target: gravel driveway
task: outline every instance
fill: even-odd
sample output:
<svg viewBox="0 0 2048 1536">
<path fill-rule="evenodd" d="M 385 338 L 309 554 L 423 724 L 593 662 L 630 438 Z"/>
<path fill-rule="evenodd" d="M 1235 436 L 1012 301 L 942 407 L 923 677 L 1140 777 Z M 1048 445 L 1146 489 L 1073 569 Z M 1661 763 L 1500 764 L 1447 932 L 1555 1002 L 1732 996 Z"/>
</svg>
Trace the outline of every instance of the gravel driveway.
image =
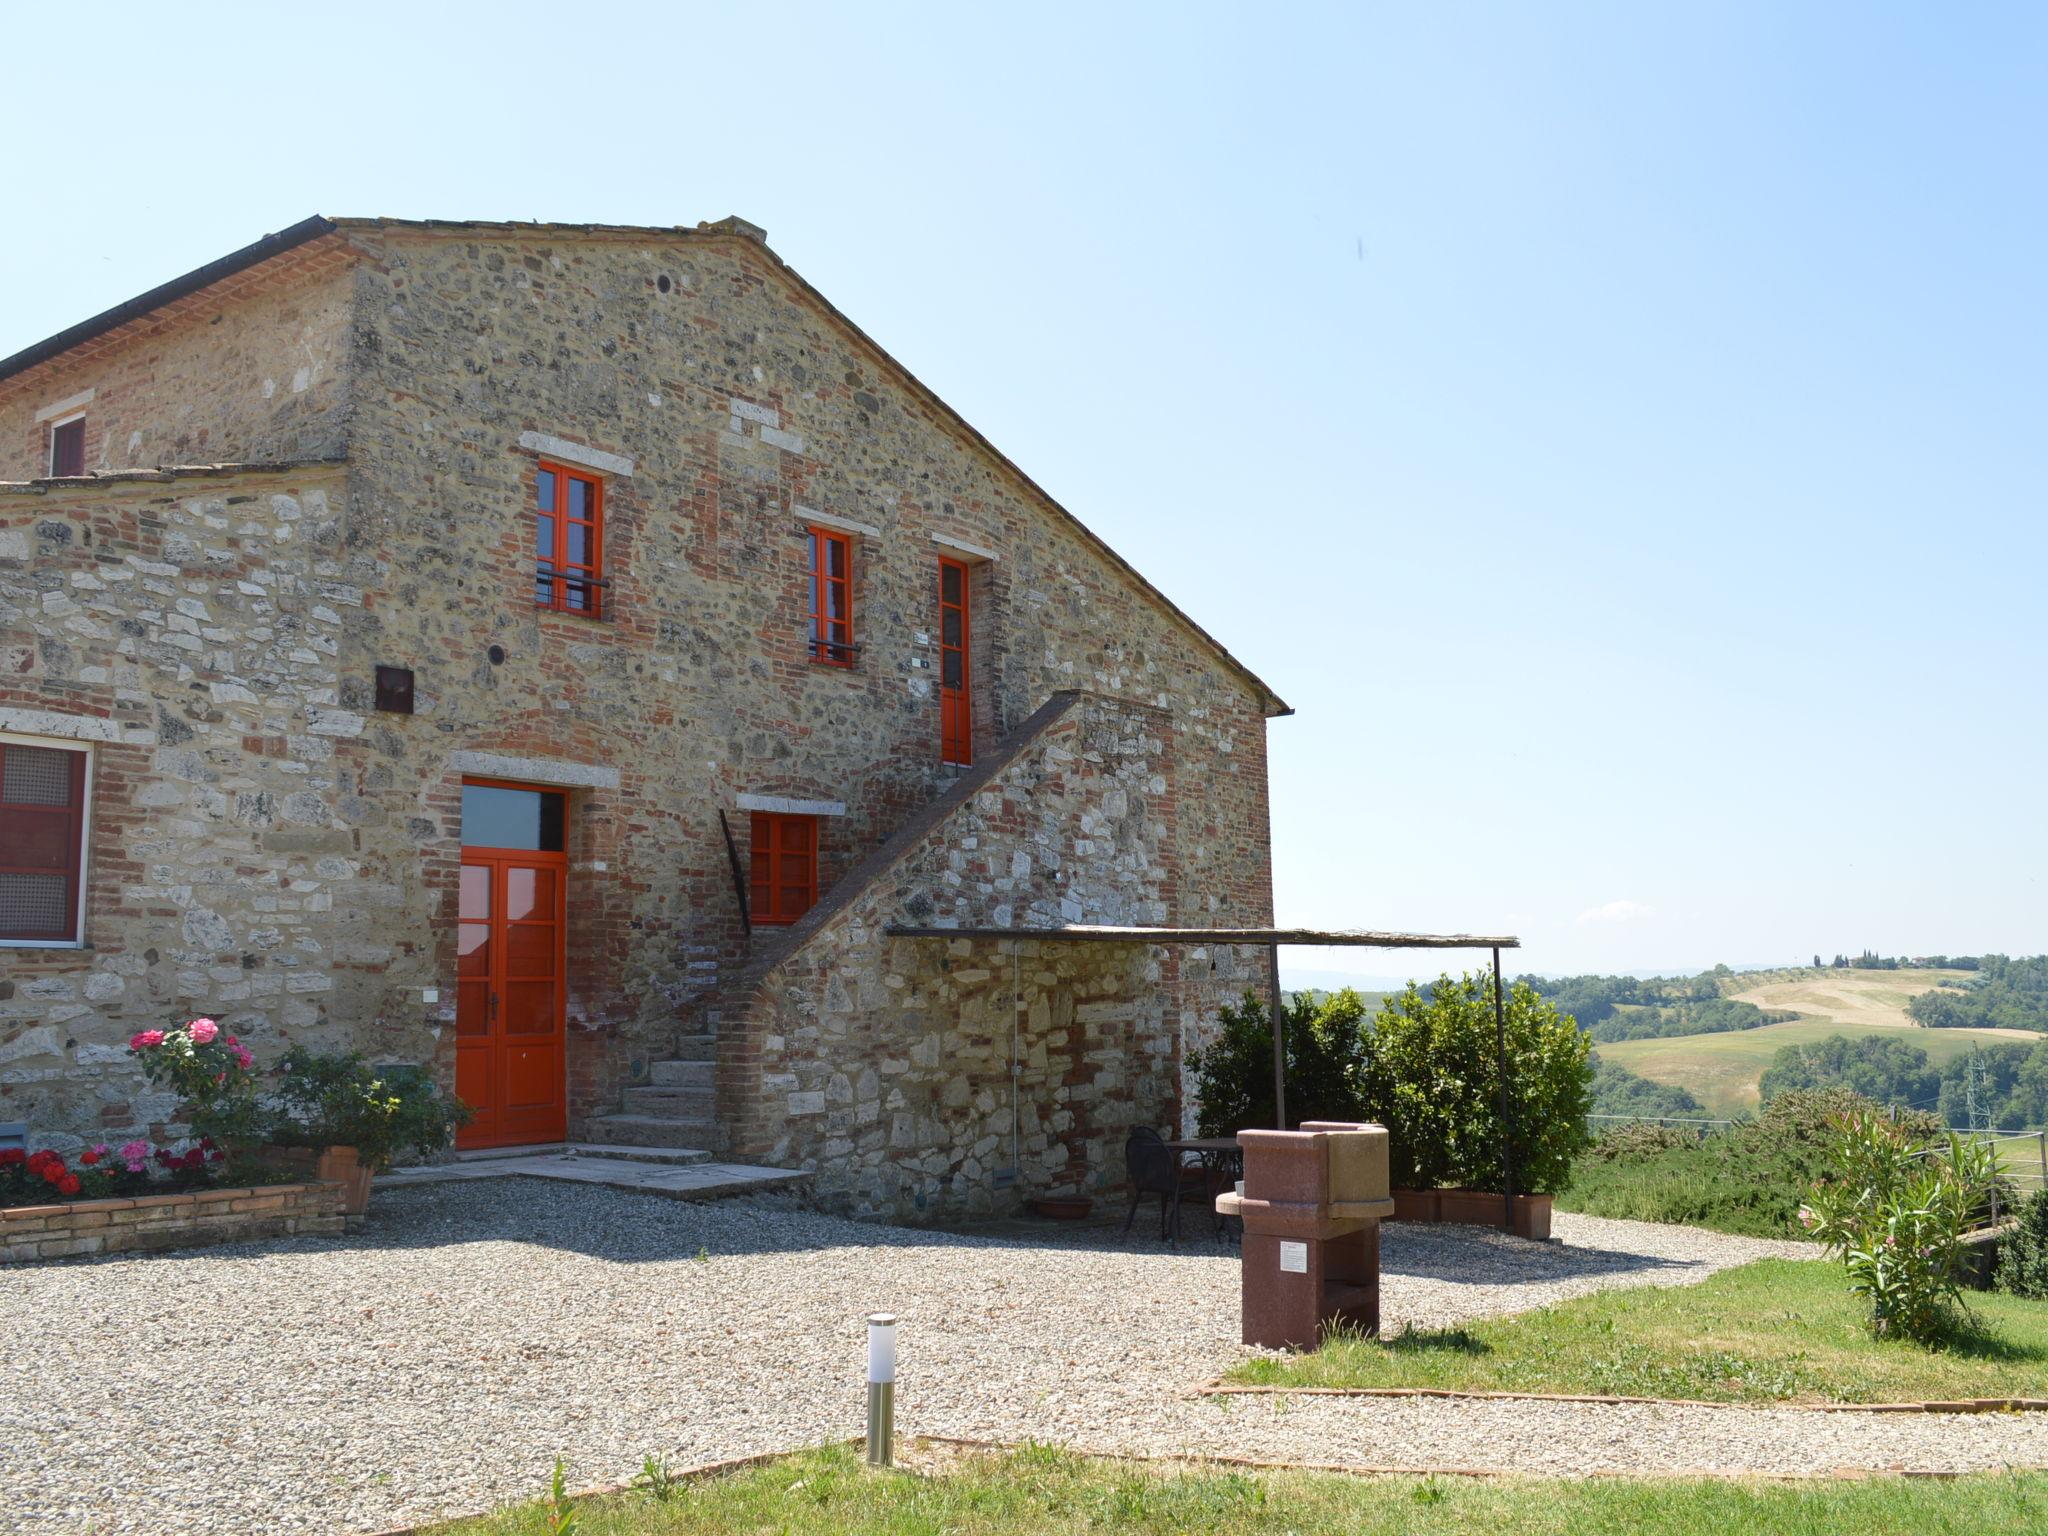
<svg viewBox="0 0 2048 1536">
<path fill-rule="evenodd" d="M 113 1259 L 0 1271 L 9 1334 L 7 1390 L 0 1394 L 0 1500 L 17 1532 L 338 1532 L 481 1508 L 537 1492 L 558 1454 L 579 1483 L 625 1478 L 650 1451 L 684 1464 L 858 1435 L 863 1423 L 863 1313 L 881 1307 L 902 1315 L 899 1431 L 1011 1440 L 1030 1435 L 1094 1450 L 1187 1451 L 1375 1465 L 1817 1472 L 1843 1467 L 2048 1465 L 2048 1416 L 1827 1415 L 1788 1411 L 1321 1398 L 1190 1398 L 1182 1393 L 1238 1357 L 1236 1257 L 1196 1240 L 1182 1253 L 1096 1231 L 1037 1238 L 959 1237 L 853 1224 L 765 1200 L 686 1205 L 628 1193 L 511 1179 L 382 1191 L 362 1237 L 285 1241 L 150 1259 Z M 1673 1228 L 1559 1215 L 1559 1243 L 1535 1246 L 1479 1229 L 1392 1225 L 1384 1238 L 1383 1318 L 1389 1327 L 1515 1310 L 1604 1286 L 1684 1283 L 1755 1257 L 1810 1249 Z"/>
</svg>

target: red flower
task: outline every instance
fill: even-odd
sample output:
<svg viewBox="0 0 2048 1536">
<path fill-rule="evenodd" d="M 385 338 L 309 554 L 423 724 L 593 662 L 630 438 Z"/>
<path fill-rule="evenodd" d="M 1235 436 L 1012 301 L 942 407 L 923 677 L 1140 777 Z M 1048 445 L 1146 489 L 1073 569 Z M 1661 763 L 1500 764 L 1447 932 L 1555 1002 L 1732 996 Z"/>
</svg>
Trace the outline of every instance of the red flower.
<svg viewBox="0 0 2048 1536">
<path fill-rule="evenodd" d="M 99 1154 L 91 1149 L 80 1154 L 80 1161 L 82 1165 L 89 1167 L 96 1165 L 100 1160 Z"/>
<path fill-rule="evenodd" d="M 57 1183 L 58 1190 L 65 1195 L 76 1195 L 80 1190 L 80 1179 L 75 1175 L 65 1173 Z"/>
<path fill-rule="evenodd" d="M 16 1147 L 0 1148 L 0 1167 L 15 1166 L 25 1163 L 27 1156 L 25 1149 Z"/>
<path fill-rule="evenodd" d="M 69 1176 L 63 1162 L 59 1161 L 45 1167 L 41 1174 L 45 1181 L 54 1185 L 59 1183 L 65 1178 Z"/>
</svg>

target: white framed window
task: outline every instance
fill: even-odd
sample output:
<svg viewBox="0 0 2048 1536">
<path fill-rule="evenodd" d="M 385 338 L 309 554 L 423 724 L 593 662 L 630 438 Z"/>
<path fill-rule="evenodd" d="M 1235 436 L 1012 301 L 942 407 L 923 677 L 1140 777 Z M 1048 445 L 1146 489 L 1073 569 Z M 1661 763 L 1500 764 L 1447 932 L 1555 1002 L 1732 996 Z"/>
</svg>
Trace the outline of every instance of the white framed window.
<svg viewBox="0 0 2048 1536">
<path fill-rule="evenodd" d="M 0 733 L 0 947 L 82 947 L 93 761 L 90 748 L 66 741 Z"/>
<path fill-rule="evenodd" d="M 85 439 L 86 419 L 83 410 L 50 422 L 48 430 L 49 474 L 53 477 L 82 477 L 85 473 Z"/>
</svg>

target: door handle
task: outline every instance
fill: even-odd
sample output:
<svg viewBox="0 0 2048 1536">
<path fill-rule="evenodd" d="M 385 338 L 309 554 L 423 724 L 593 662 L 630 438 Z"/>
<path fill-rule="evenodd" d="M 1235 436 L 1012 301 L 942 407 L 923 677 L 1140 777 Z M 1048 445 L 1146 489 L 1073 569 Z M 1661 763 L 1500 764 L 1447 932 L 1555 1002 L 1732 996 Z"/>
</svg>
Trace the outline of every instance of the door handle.
<svg viewBox="0 0 2048 1536">
<path fill-rule="evenodd" d="M 499 998 L 495 989 L 490 992 L 489 1018 L 494 1021 L 498 1012 Z"/>
</svg>

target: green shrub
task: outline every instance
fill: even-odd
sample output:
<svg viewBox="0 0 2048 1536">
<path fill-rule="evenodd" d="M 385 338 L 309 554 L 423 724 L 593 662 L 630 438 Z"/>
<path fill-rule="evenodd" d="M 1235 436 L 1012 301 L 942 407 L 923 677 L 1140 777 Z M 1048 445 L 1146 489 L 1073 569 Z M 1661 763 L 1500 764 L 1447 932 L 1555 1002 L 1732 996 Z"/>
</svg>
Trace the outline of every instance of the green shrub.
<svg viewBox="0 0 2048 1536">
<path fill-rule="evenodd" d="M 1317 1119 L 1354 1120 L 1360 1117 L 1353 1080 L 1366 1005 L 1356 992 L 1346 988 L 1318 1002 L 1305 993 L 1296 993 L 1286 1004 L 1285 1034 L 1288 1120 L 1294 1124 Z M 1270 1128 L 1276 1126 L 1271 1029 L 1266 1001 L 1248 991 L 1238 1005 L 1223 1007 L 1218 1035 L 1209 1048 L 1189 1052 L 1188 1067 L 1195 1076 L 1200 1103 L 1198 1130 L 1202 1136 L 1226 1136 L 1246 1128 Z"/>
<path fill-rule="evenodd" d="M 1425 993 L 1412 982 L 1403 993 L 1390 997 L 1364 1037 L 1355 1075 L 1358 1102 L 1366 1117 L 1388 1126 L 1395 1186 L 1498 1188 L 1501 1182 L 1500 1064 L 1490 974 L 1470 972 L 1456 979 L 1443 975 Z M 1517 980 L 1505 998 L 1508 1095 L 1516 1189 L 1555 1193 L 1570 1183 L 1573 1160 L 1587 1146 L 1592 1074 L 1587 1036 L 1533 988 Z"/>
<path fill-rule="evenodd" d="M 1599 1162 L 1636 1161 L 1674 1149 L 1697 1147 L 1701 1138 L 1691 1130 L 1645 1122 L 1629 1122 L 1600 1133 L 1582 1155 L 1582 1161 L 1588 1159 Z"/>
<path fill-rule="evenodd" d="M 422 1068 L 407 1065 L 374 1070 L 360 1053 L 322 1054 L 295 1044 L 282 1060 L 270 1139 L 281 1145 L 356 1147 L 361 1163 L 375 1172 L 386 1168 L 397 1151 L 408 1148 L 424 1156 L 448 1147 L 457 1128 L 468 1120 L 471 1112 L 458 1101 L 441 1093 Z"/>
<path fill-rule="evenodd" d="M 1839 1088 L 1788 1091 L 1767 1105 L 1757 1120 L 1741 1121 L 1696 1141 L 1684 1131 L 1625 1125 L 1602 1137 L 1576 1162 L 1568 1209 L 1613 1218 L 1699 1226 L 1743 1235 L 1807 1237 L 1796 1217 L 1807 1188 L 1826 1174 L 1835 1137 L 1829 1120 L 1856 1109 L 1876 1107 L 1851 1090 Z M 1896 1110 L 1897 1124 L 1923 1137 L 1939 1130 L 1932 1116 Z"/>
<path fill-rule="evenodd" d="M 1394 1182 L 1401 1187 L 1499 1187 L 1501 1173 L 1500 1082 L 1490 974 L 1441 977 L 1426 994 L 1412 984 L 1370 1019 L 1359 995 L 1347 989 L 1318 1002 L 1301 993 L 1288 1002 L 1285 1032 L 1288 1121 L 1367 1119 L 1389 1127 Z M 1554 1193 L 1569 1181 L 1572 1159 L 1586 1143 L 1592 1074 L 1585 1036 L 1533 989 L 1517 981 L 1505 1001 L 1516 1188 Z M 1249 992 L 1237 1006 L 1224 1008 L 1213 1045 L 1188 1056 L 1200 1098 L 1199 1129 L 1204 1136 L 1275 1124 L 1271 1034 L 1265 1002 Z"/>
<path fill-rule="evenodd" d="M 1997 1289 L 2017 1296 L 2035 1299 L 2048 1299 L 2048 1189 L 2035 1192 L 2021 1207 L 2016 1216 L 2014 1230 L 2001 1241 L 1994 1278 Z"/>
<path fill-rule="evenodd" d="M 1965 1235 L 1988 1199 L 1995 1179 L 1995 1158 L 1986 1143 L 1950 1135 L 1938 1141 L 1916 1135 L 1871 1106 L 1854 1110 L 1836 1120 L 1831 1176 L 1816 1185 L 1810 1197 L 1813 1235 L 1844 1259 L 1851 1292 L 1870 1301 L 1874 1333 L 1932 1343 L 1951 1329 L 1968 1260 Z"/>
</svg>

